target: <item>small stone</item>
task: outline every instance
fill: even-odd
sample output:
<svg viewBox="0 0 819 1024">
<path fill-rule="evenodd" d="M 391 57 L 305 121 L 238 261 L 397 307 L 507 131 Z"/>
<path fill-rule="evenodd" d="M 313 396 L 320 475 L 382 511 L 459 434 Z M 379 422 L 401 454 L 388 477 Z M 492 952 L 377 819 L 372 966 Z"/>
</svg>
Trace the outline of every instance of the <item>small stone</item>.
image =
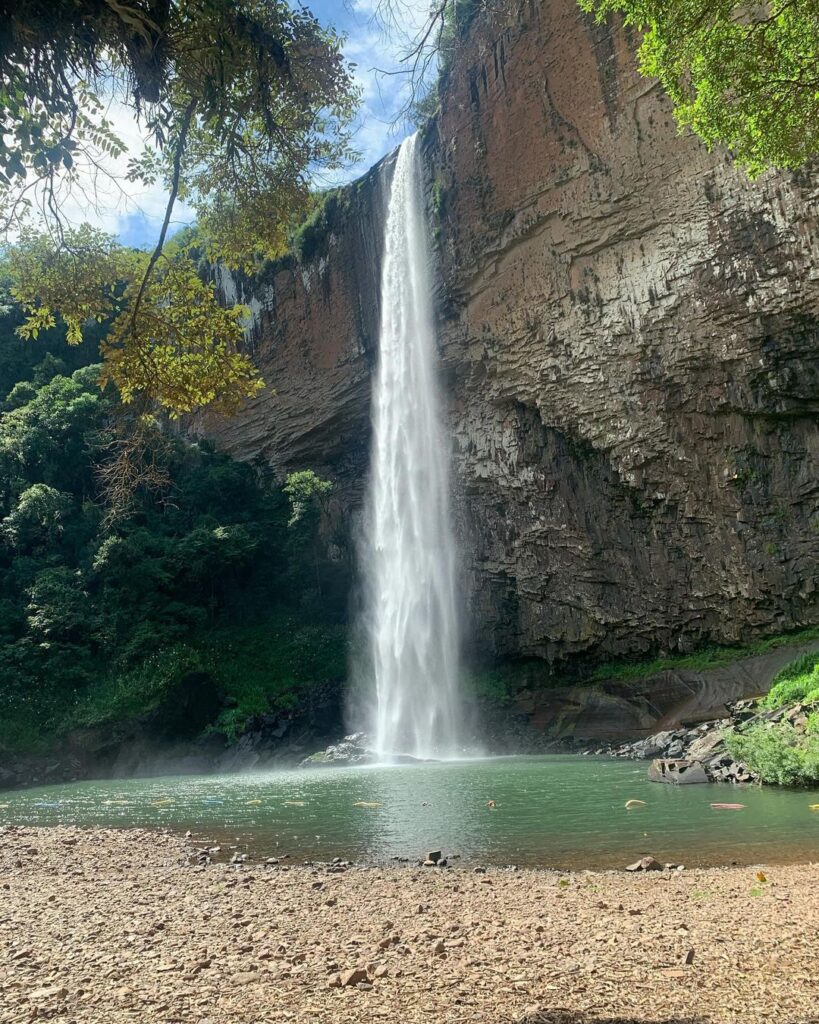
<svg viewBox="0 0 819 1024">
<path fill-rule="evenodd" d="M 341 986 L 346 987 L 357 985 L 362 982 L 368 982 L 368 975 L 366 969 L 359 967 L 355 967 L 343 972 L 339 975 Z"/>
<path fill-rule="evenodd" d="M 31 992 L 29 998 L 34 1001 L 46 1001 L 65 998 L 68 994 L 68 990 L 64 987 L 54 986 L 52 987 L 46 987 L 35 989 Z"/>
<path fill-rule="evenodd" d="M 624 869 L 629 872 L 652 871 L 663 871 L 663 865 L 653 857 L 647 856 L 628 866 Z"/>
<path fill-rule="evenodd" d="M 373 972 L 373 977 L 377 979 L 385 977 L 388 975 L 388 967 L 384 964 L 376 966 Z"/>
<path fill-rule="evenodd" d="M 439 849 L 438 851 L 427 852 L 425 859 L 425 861 L 430 861 L 435 864 L 442 859 L 442 853 Z"/>
<path fill-rule="evenodd" d="M 432 953 L 435 955 L 442 955 L 445 951 L 445 945 L 443 939 L 438 939 L 435 943 L 432 948 Z"/>
<path fill-rule="evenodd" d="M 240 972 L 234 975 L 234 979 L 239 985 L 251 984 L 261 980 L 261 975 L 255 971 L 246 971 L 244 972 Z"/>
</svg>

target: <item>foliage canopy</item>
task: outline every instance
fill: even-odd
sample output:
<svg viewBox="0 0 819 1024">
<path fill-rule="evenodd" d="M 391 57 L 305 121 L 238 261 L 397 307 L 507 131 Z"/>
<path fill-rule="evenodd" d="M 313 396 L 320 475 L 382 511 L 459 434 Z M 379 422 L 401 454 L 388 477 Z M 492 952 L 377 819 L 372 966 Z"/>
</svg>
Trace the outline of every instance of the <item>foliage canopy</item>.
<svg viewBox="0 0 819 1024">
<path fill-rule="evenodd" d="M 94 352 L 88 345 L 67 350 L 60 327 L 46 331 L 25 348 L 12 334 L 15 310 L 0 319 L 0 393 L 15 396 L 0 403 L 0 745 L 27 748 L 50 742 L 74 728 L 98 727 L 116 734 L 140 723 L 176 734 L 208 728 L 235 737 L 253 718 L 295 707 L 305 710 L 318 693 L 337 692 L 346 670 L 344 567 L 328 561 L 316 539 L 316 518 L 306 515 L 291 529 L 289 496 L 264 474 L 217 453 L 207 444 L 161 434 L 154 453 L 159 471 L 151 488 L 143 480 L 115 521 L 105 515 L 103 470 L 118 454 L 121 418 L 110 390 L 97 387 L 99 368 L 92 364 L 67 372 L 47 346 L 87 362 Z M 299 478 L 329 487 L 307 471 Z M 16 359 L 18 348 L 29 358 L 25 366 Z"/>
<path fill-rule="evenodd" d="M 197 255 L 250 272 L 259 260 L 281 255 L 294 219 L 309 203 L 311 178 L 318 168 L 341 165 L 350 155 L 347 127 L 358 93 L 341 52 L 341 40 L 304 8 L 279 0 L 83 0 L 54 4 L 39 0 L 0 0 L 0 221 L 7 230 L 24 231 L 12 251 L 11 272 L 29 318 L 20 333 L 31 338 L 61 317 L 68 329 L 67 340 L 76 344 L 88 322 L 114 319 L 106 349 L 104 379 L 116 383 L 126 403 L 138 397 L 157 402 L 175 415 L 208 405 L 230 410 L 262 386 L 249 360 L 237 353 L 242 309 L 219 310 L 212 286 L 199 280 L 196 259 L 182 246 L 167 255 L 165 242 L 175 201 L 184 198 L 198 216 Z M 127 154 L 106 111 L 111 99 L 128 108 L 144 132 L 145 150 L 129 154 L 128 178 L 146 184 L 163 183 L 169 197 L 157 245 L 151 255 L 134 253 L 87 226 L 71 229 L 60 210 L 66 195 L 105 171 L 104 158 Z M 46 229 L 39 234 L 23 230 L 33 209 Z"/>
<path fill-rule="evenodd" d="M 578 0 L 582 9 L 602 19 L 611 12 L 622 12 L 626 22 L 644 33 L 639 53 L 641 73 L 657 77 L 673 101 L 678 123 L 695 131 L 709 147 L 722 142 L 753 177 L 770 167 L 796 169 L 819 152 L 819 6 L 815 0 L 673 0 Z"/>
</svg>

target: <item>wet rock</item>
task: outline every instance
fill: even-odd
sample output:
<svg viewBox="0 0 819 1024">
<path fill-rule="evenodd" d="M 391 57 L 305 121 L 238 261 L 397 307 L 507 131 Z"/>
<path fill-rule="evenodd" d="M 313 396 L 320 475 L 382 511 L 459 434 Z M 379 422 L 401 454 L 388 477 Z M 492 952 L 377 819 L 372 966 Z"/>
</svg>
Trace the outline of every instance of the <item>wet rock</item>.
<svg viewBox="0 0 819 1024">
<path fill-rule="evenodd" d="M 358 764 L 373 763 L 377 761 L 377 755 L 367 745 L 367 736 L 363 733 L 355 733 L 347 736 L 339 743 L 328 746 L 325 750 L 317 752 L 307 757 L 300 763 L 301 767 L 341 766 Z"/>
</svg>

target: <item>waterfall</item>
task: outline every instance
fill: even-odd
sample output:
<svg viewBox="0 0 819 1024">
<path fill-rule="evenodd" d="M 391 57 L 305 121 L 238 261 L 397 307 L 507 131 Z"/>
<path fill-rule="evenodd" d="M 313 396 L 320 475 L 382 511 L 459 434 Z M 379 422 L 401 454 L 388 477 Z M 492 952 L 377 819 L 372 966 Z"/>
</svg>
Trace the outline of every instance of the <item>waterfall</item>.
<svg viewBox="0 0 819 1024">
<path fill-rule="evenodd" d="M 462 720 L 459 695 L 459 635 L 456 590 L 456 561 L 450 514 L 448 448 L 442 425 L 438 389 L 427 232 L 422 190 L 419 140 L 416 134 L 402 143 L 394 170 L 387 214 L 381 284 L 381 313 L 378 366 L 373 388 L 373 434 L 365 554 L 366 562 L 369 646 L 375 698 L 369 730 L 377 751 L 385 758 L 406 753 L 418 757 L 452 757 L 459 751 L 459 730 Z"/>
</svg>

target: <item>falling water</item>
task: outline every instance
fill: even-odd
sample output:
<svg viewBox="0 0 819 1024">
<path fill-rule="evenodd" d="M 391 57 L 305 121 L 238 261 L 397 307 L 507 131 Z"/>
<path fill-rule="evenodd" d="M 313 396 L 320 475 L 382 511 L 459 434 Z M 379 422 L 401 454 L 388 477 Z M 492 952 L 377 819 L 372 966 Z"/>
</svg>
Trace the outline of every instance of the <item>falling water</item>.
<svg viewBox="0 0 819 1024">
<path fill-rule="evenodd" d="M 369 630 L 375 697 L 370 731 L 380 755 L 409 754 L 419 757 L 451 757 L 457 753 L 461 713 L 458 688 L 458 620 L 455 590 L 455 547 L 451 528 L 447 447 L 443 433 L 435 368 L 435 351 L 428 244 L 421 184 L 421 164 L 417 135 L 403 141 L 395 166 L 387 214 L 381 286 L 381 311 L 379 361 L 373 396 L 373 441 L 368 524 Z"/>
</svg>

